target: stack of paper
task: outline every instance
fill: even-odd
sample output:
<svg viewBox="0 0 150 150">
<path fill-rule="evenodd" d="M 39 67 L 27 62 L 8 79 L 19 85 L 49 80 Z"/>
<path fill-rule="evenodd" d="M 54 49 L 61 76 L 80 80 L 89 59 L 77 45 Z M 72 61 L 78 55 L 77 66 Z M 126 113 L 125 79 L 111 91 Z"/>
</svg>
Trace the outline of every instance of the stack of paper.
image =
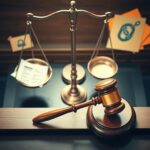
<svg viewBox="0 0 150 150">
<path fill-rule="evenodd" d="M 11 75 L 14 77 L 19 81 L 25 84 L 26 85 L 31 85 L 32 87 L 41 86 L 42 86 L 44 82 L 45 84 L 46 77 L 47 79 L 48 66 L 38 65 L 40 64 L 34 64 L 26 61 L 22 59 L 19 66 L 18 70 L 16 73 L 16 69 Z"/>
</svg>

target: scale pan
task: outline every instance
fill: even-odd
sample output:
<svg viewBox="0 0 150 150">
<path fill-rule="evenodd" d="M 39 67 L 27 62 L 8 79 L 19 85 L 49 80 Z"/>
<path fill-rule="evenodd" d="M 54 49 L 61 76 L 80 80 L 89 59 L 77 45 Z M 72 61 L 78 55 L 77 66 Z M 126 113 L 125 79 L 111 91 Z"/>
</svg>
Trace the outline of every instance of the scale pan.
<svg viewBox="0 0 150 150">
<path fill-rule="evenodd" d="M 88 70 L 91 75 L 99 79 L 104 79 L 109 78 L 113 76 L 117 73 L 118 69 L 118 66 L 114 60 L 108 57 L 104 56 L 100 56 L 96 57 L 92 59 L 88 62 Z"/>
<path fill-rule="evenodd" d="M 45 75 L 44 79 L 42 79 L 36 76 L 36 75 L 32 77 L 35 79 L 32 79 L 36 81 L 35 82 L 31 80 L 31 82 L 27 81 L 27 82 L 20 80 L 17 78 L 16 79 L 18 82 L 26 87 L 31 88 L 41 87 L 48 82 L 52 75 L 52 69 L 50 65 L 45 61 L 41 59 L 37 58 L 29 58 L 31 59 L 26 59 L 25 61 L 30 63 L 33 64 L 37 64 L 43 67 L 43 66 L 47 66 L 48 68 L 46 76 Z M 17 70 L 18 66 L 16 66 L 15 71 Z"/>
</svg>

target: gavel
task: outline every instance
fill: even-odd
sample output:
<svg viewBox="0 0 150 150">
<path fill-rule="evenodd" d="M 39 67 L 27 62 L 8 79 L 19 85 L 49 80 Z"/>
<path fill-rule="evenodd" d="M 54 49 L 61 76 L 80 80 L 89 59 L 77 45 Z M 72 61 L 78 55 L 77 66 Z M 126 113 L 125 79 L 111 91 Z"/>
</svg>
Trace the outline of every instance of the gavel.
<svg viewBox="0 0 150 150">
<path fill-rule="evenodd" d="M 99 94 L 97 95 L 99 96 L 94 97 L 87 101 L 83 103 L 78 104 L 74 104 L 65 108 L 63 108 L 55 110 L 50 111 L 39 115 L 33 118 L 33 122 L 35 123 L 39 123 L 45 121 L 50 120 L 65 114 L 71 112 L 77 112 L 77 110 L 85 107 L 93 105 L 102 104 L 105 108 L 105 110 L 104 111 L 107 116 L 113 116 L 119 113 L 124 110 L 125 106 L 125 104 L 121 101 L 122 99 L 119 93 L 117 88 L 115 86 L 117 82 L 116 79 L 111 78 L 109 79 L 102 80 L 96 84 L 95 89 Z"/>
</svg>

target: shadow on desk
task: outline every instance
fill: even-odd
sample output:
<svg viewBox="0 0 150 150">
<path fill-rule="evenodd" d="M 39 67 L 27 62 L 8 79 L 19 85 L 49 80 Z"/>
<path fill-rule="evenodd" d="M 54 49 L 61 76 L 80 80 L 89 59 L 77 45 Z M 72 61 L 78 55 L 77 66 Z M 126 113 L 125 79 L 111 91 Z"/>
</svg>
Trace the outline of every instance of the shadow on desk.
<svg viewBox="0 0 150 150">
<path fill-rule="evenodd" d="M 20 105 L 20 107 L 49 107 L 49 106 L 43 98 L 39 96 L 33 96 L 25 98 L 24 97 L 24 101 L 23 99 Z"/>
</svg>

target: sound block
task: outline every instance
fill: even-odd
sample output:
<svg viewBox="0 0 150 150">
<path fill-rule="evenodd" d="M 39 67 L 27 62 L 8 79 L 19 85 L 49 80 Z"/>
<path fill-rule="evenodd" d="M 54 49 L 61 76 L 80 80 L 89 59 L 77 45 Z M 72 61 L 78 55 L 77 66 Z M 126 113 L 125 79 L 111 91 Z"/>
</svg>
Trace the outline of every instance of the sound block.
<svg viewBox="0 0 150 150">
<path fill-rule="evenodd" d="M 92 129 L 95 134 L 99 136 L 106 137 L 116 137 L 125 133 L 131 132 L 135 125 L 136 117 L 134 109 L 132 108 L 126 100 L 121 100 L 125 105 L 125 106 L 124 110 L 119 113 L 115 115 L 109 116 L 106 115 L 104 111 L 105 109 L 102 104 L 95 106 L 91 106 L 88 108 L 87 115 L 87 124 L 90 129 Z"/>
</svg>

